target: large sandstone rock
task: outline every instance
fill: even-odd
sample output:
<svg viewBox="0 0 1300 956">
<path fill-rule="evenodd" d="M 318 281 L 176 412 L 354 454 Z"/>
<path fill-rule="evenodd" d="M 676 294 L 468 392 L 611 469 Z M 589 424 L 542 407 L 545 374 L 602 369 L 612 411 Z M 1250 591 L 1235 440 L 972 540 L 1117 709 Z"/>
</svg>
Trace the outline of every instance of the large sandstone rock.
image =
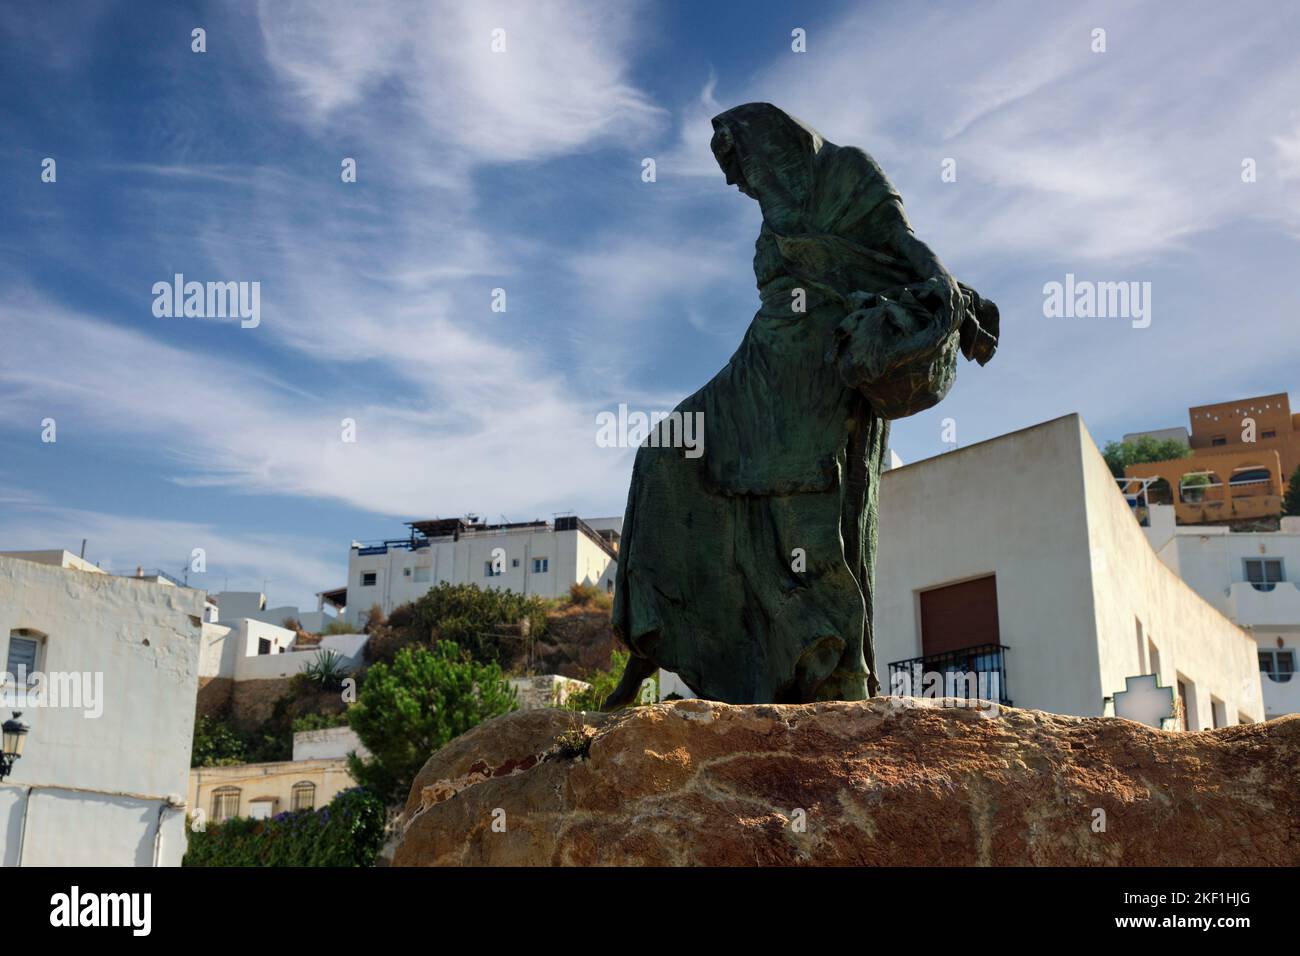
<svg viewBox="0 0 1300 956">
<path fill-rule="evenodd" d="M 394 865 L 825 865 L 1300 865 L 1300 717 L 1198 733 L 1163 732 L 1114 718 L 1073 718 L 1007 707 L 992 717 L 943 701 L 879 698 L 859 703 L 735 706 L 688 700 L 604 715 L 545 710 L 510 714 L 480 726 L 434 754 L 415 781 L 393 845 Z"/>
</svg>

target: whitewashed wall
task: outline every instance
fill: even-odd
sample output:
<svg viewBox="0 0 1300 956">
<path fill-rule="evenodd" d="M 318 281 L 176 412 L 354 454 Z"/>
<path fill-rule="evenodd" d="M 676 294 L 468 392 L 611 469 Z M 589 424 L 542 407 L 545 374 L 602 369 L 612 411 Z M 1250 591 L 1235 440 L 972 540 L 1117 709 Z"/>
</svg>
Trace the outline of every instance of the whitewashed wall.
<svg viewBox="0 0 1300 956">
<path fill-rule="evenodd" d="M 162 865 L 178 865 L 184 852 L 184 798 L 187 788 L 197 684 L 204 592 L 140 580 L 45 566 L 17 559 L 0 558 L 0 661 L 7 659 L 10 632 L 23 627 L 48 634 L 38 667 L 44 671 L 85 671 L 103 674 L 103 710 L 98 718 L 87 718 L 82 710 L 41 708 L 24 711 L 23 720 L 31 726 L 23 756 L 0 787 L 0 859 L 7 865 L 149 865 L 156 857 Z"/>
<path fill-rule="evenodd" d="M 415 552 L 391 546 L 385 554 L 361 555 L 355 548 L 349 552 L 347 621 L 355 623 L 377 603 L 388 614 L 394 607 L 416 600 L 439 583 L 474 584 L 548 598 L 562 597 L 573 583 L 587 583 L 606 591 L 614 576 L 615 563 L 603 549 L 584 534 L 576 531 L 527 531 L 465 536 L 458 541 L 438 540 Z M 503 574 L 488 577 L 484 570 L 497 547 L 505 551 Z M 543 558 L 547 560 L 547 571 L 534 573 L 533 560 Z M 362 575 L 367 572 L 376 573 L 376 584 L 363 587 Z"/>
<path fill-rule="evenodd" d="M 1011 647 L 1006 656 L 1008 693 L 1015 705 L 1077 715 L 1101 715 L 1102 693 L 1089 573 L 1088 532 L 1083 497 L 1078 418 L 1071 416 L 897 468 L 882 475 L 875 608 L 876 658 L 882 684 L 888 689 L 888 663 L 921 656 L 919 591 L 996 573 L 1001 643 Z"/>
<path fill-rule="evenodd" d="M 1194 683 L 1199 727 L 1210 725 L 1210 694 L 1224 702 L 1229 722 L 1263 719 L 1253 641 L 1184 584 L 1157 558 L 1136 522 L 1078 415 L 1072 415 L 893 470 L 882 476 L 879 552 L 876 576 L 876 655 L 883 682 L 888 680 L 888 663 L 921 655 L 920 591 L 996 573 L 1001 642 L 1007 646 L 1008 691 L 1015 705 L 1080 716 L 1100 716 L 1106 711 L 1105 698 L 1125 688 L 1124 678 L 1146 672 L 1147 660 L 1138 648 L 1137 620 L 1160 649 L 1162 683 L 1170 686 L 1180 673 Z"/>
</svg>

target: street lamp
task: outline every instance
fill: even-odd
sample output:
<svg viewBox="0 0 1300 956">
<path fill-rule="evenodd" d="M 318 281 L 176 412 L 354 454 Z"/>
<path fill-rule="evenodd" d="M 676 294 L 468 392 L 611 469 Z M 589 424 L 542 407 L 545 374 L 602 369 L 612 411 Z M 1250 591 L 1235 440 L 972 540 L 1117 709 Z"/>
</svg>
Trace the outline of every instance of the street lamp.
<svg viewBox="0 0 1300 956">
<path fill-rule="evenodd" d="M 18 720 L 22 713 L 14 711 L 12 719 L 4 722 L 0 729 L 0 781 L 11 773 L 14 761 L 22 756 L 24 744 L 29 727 Z"/>
</svg>

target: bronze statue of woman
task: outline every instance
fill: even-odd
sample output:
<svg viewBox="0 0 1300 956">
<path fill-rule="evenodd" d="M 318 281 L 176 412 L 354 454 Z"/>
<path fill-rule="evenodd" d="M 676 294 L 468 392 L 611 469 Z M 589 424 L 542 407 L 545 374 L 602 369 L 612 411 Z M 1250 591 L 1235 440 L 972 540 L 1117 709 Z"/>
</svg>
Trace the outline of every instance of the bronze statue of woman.
<svg viewBox="0 0 1300 956">
<path fill-rule="evenodd" d="M 715 116 L 712 149 L 729 183 L 759 202 L 764 216 L 753 263 L 761 304 L 737 352 L 714 378 L 675 409 L 683 414 L 703 413 L 703 455 L 689 458 L 674 442 L 672 416 L 637 453 L 623 525 L 613 611 L 614 628 L 632 654 L 621 682 L 604 704 L 607 709 L 631 702 L 644 678 L 660 667 L 676 673 L 698 696 L 730 703 L 783 703 L 864 699 L 879 692 L 871 629 L 880 472 L 887 452 L 889 421 L 930 408 L 944 397 L 954 381 L 958 351 L 984 365 L 997 347 L 997 306 L 954 280 L 931 249 L 913 235 L 897 192 L 875 161 L 861 149 L 832 145 L 812 129 L 770 104 L 753 102 Z"/>
</svg>

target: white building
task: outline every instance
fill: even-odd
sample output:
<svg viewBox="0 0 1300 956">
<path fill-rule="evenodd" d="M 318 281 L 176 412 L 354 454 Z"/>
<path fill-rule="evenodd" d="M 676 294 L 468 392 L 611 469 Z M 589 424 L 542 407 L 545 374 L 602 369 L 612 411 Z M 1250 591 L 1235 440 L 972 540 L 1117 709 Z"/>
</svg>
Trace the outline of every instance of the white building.
<svg viewBox="0 0 1300 956">
<path fill-rule="evenodd" d="M 23 755 L 0 786 L 0 863 L 6 866 L 128 866 L 179 865 L 186 847 L 185 814 L 204 602 L 203 592 L 149 579 L 109 576 L 67 552 L 57 551 L 0 556 L 0 658 L 6 674 L 36 670 L 45 676 L 49 695 L 42 706 L 22 706 L 22 721 L 30 726 Z M 11 676 L 0 691 L 15 695 L 26 690 Z"/>
<path fill-rule="evenodd" d="M 209 679 L 256 680 L 293 676 L 310 665 L 319 652 L 332 652 L 338 655 L 347 671 L 356 671 L 363 662 L 363 649 L 368 637 L 363 634 L 335 634 L 325 636 L 308 646 L 299 646 L 298 633 L 270 622 L 298 616 L 298 609 L 290 607 L 265 609 L 265 596 L 258 592 L 223 592 L 211 597 L 205 607 L 199 668 L 201 684 Z"/>
<path fill-rule="evenodd" d="M 574 516 L 547 521 L 490 525 L 471 519 L 441 519 L 409 522 L 410 537 L 368 544 L 354 543 L 349 554 L 346 619 L 357 625 L 376 603 L 386 615 L 396 607 L 415 600 L 440 583 L 474 584 L 548 598 L 563 596 L 574 583 L 589 584 L 612 593 L 621 519 L 594 519 L 602 528 Z"/>
<path fill-rule="evenodd" d="M 1174 527 L 1172 506 L 1151 505 L 1148 534 L 1162 561 L 1208 602 L 1254 637 L 1257 648 L 1265 714 L 1269 718 L 1300 712 L 1300 680 L 1294 679 L 1300 640 L 1300 517 L 1283 517 L 1280 532 L 1233 532 L 1224 526 L 1199 525 Z"/>
<path fill-rule="evenodd" d="M 249 618 L 242 618 L 234 626 L 204 621 L 202 628 L 202 643 L 199 666 L 199 677 L 204 681 L 215 678 L 235 680 L 267 680 L 293 676 L 309 667 L 319 654 L 329 652 L 337 654 L 347 672 L 359 669 L 363 662 L 363 650 L 368 638 L 365 634 L 327 635 L 311 646 L 299 646 L 295 632 Z"/>
<path fill-rule="evenodd" d="M 874 647 L 882 694 L 892 691 L 891 675 L 978 673 L 1002 703 L 1081 717 L 1113 714 L 1115 694 L 1128 690 L 1127 678 L 1153 674 L 1182 700 L 1186 727 L 1193 730 L 1261 720 L 1264 716 L 1254 641 L 1189 587 L 1156 556 L 1080 418 L 1072 415 L 911 464 L 896 465 L 882 475 L 874 604 Z M 675 676 L 661 671 L 660 694 L 693 695 Z"/>
<path fill-rule="evenodd" d="M 316 611 L 301 611 L 298 607 L 288 605 L 268 608 L 265 594 L 257 592 L 224 591 L 212 594 L 209 599 L 218 607 L 220 622 L 229 624 L 248 619 L 281 627 L 287 619 L 297 621 L 301 628 L 308 633 L 319 633 L 336 620 L 334 616 L 325 612 L 321 600 Z"/>
<path fill-rule="evenodd" d="M 925 670 L 989 668 L 997 673 L 1005 703 L 1064 714 L 1098 716 L 1113 713 L 1113 697 L 1127 688 L 1126 679 L 1153 673 L 1182 700 L 1186 728 L 1196 730 L 1264 719 L 1254 641 L 1184 583 L 1156 556 L 1079 416 L 1071 415 L 893 470 L 882 476 L 875 598 L 875 655 L 886 690 L 891 672 L 919 660 Z"/>
</svg>

